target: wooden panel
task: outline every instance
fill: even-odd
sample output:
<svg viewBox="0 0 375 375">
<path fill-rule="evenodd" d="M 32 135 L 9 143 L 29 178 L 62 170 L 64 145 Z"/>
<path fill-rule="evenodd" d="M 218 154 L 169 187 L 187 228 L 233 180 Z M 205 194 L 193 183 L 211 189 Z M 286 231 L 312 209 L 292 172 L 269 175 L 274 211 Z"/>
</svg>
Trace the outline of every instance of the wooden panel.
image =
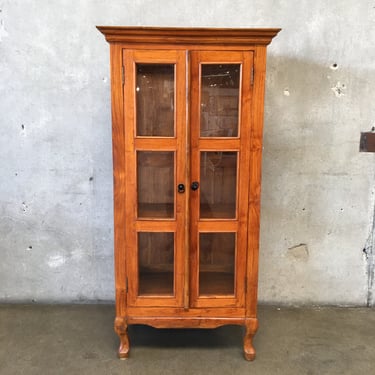
<svg viewBox="0 0 375 375">
<path fill-rule="evenodd" d="M 170 139 L 154 137 L 150 138 L 145 138 L 137 137 L 134 141 L 134 145 L 135 149 L 140 150 L 164 150 L 168 151 L 175 150 L 177 147 L 177 143 L 176 139 Z"/>
<path fill-rule="evenodd" d="M 122 49 L 116 45 L 110 45 L 110 52 L 111 93 L 112 108 L 112 140 L 113 162 L 114 196 L 114 228 L 115 272 L 116 302 L 116 316 L 124 316 L 126 313 L 126 278 L 125 237 L 125 233 L 123 229 L 125 226 L 125 183 L 126 179 L 124 151 L 125 147 L 123 112 L 123 90 L 121 81 Z"/>
<path fill-rule="evenodd" d="M 160 231 L 173 232 L 177 230 L 177 225 L 175 220 L 166 221 L 164 220 L 158 220 L 152 219 L 154 220 L 139 220 L 135 222 L 134 227 L 135 230 L 138 231 L 156 232 Z"/>
<path fill-rule="evenodd" d="M 252 116 L 250 153 L 250 176 L 249 205 L 248 228 L 247 281 L 248 280 L 246 300 L 247 317 L 255 317 L 257 310 L 257 296 L 258 274 L 260 221 L 261 166 L 263 129 L 263 119 L 264 107 L 263 103 L 264 97 L 266 60 L 266 48 L 260 47 L 256 49 L 255 58 L 255 68 L 257 73 L 254 78 L 254 100 Z"/>
<path fill-rule="evenodd" d="M 238 150 L 240 148 L 240 144 L 241 144 L 239 139 L 225 138 L 217 138 L 214 137 L 210 138 L 202 138 L 197 142 L 197 146 L 202 150 L 207 150 L 207 151 L 211 150 L 230 151 Z"/>
<path fill-rule="evenodd" d="M 238 220 L 234 220 L 230 221 L 226 220 L 221 220 L 218 219 L 214 220 L 201 220 L 197 225 L 198 232 L 237 232 L 239 229 L 239 224 Z"/>
<path fill-rule="evenodd" d="M 128 324 L 140 324 L 149 325 L 155 328 L 217 328 L 224 325 L 244 325 L 246 321 L 242 318 L 211 318 L 207 317 L 205 318 L 199 317 L 199 318 L 165 317 L 159 317 L 159 316 L 147 318 L 145 317 L 136 317 L 130 316 L 128 319 Z"/>
<path fill-rule="evenodd" d="M 224 307 L 206 308 L 202 308 L 196 309 L 192 308 L 188 309 L 176 307 L 177 308 L 163 307 L 150 307 L 146 309 L 142 307 L 134 307 L 128 306 L 128 312 L 129 316 L 138 317 L 155 317 L 159 316 L 166 317 L 177 317 L 175 316 L 184 317 L 217 317 L 226 318 L 230 317 L 243 318 L 245 317 L 245 309 L 243 308 Z"/>
</svg>

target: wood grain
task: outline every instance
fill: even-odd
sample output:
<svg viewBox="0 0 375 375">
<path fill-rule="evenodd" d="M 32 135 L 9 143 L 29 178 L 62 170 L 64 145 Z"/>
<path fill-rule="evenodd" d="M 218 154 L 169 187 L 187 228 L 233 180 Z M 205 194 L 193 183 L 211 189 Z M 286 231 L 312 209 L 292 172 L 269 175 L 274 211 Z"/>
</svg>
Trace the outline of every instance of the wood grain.
<svg viewBox="0 0 375 375">
<path fill-rule="evenodd" d="M 119 358 L 128 358 L 130 346 L 127 330 L 129 324 L 145 324 L 160 328 L 213 328 L 228 324 L 238 324 L 246 327 L 243 345 L 245 358 L 252 361 L 255 357 L 253 338 L 259 325 L 256 317 L 259 247 L 261 164 L 266 58 L 266 47 L 281 29 L 240 29 L 129 27 L 97 26 L 110 43 L 113 153 L 116 308 L 115 330 L 120 338 Z M 214 79 L 215 65 L 240 68 L 240 73 L 234 76 L 236 90 L 218 91 L 209 81 L 210 77 L 220 85 L 230 82 L 220 74 Z M 204 169 L 201 158 L 204 154 L 211 157 L 211 169 Z M 204 69 L 208 74 L 201 83 L 202 64 L 211 64 L 212 68 Z M 197 191 L 190 190 L 192 181 L 203 183 Z M 186 186 L 183 193 L 176 192 L 178 183 Z"/>
<path fill-rule="evenodd" d="M 249 206 L 248 229 L 247 276 L 247 284 L 246 306 L 247 310 L 246 317 L 255 319 L 257 310 L 258 274 L 259 252 L 260 220 L 261 176 L 262 154 L 263 128 L 264 98 L 265 82 L 266 60 L 266 47 L 257 47 L 255 54 L 255 62 L 254 60 L 256 74 L 254 78 L 254 82 L 252 119 L 250 149 L 250 175 Z"/>
<path fill-rule="evenodd" d="M 201 317 L 197 318 L 177 317 L 139 317 L 133 316 L 128 319 L 128 324 L 143 324 L 158 328 L 210 328 L 210 329 L 219 327 L 225 325 L 244 325 L 245 320 L 242 318 L 208 318 L 210 317 L 205 318 Z"/>
<path fill-rule="evenodd" d="M 124 123 L 123 102 L 123 92 L 121 76 L 122 56 L 122 50 L 118 45 L 110 44 L 110 51 L 111 94 L 112 107 L 112 141 L 113 163 L 114 195 L 114 227 L 115 271 L 116 305 L 116 316 L 120 318 L 126 316 L 126 275 L 125 271 L 126 267 L 125 248 L 125 233 L 123 229 L 125 226 L 125 198 L 126 194 L 125 183 L 126 178 L 124 153 L 125 143 Z"/>
<path fill-rule="evenodd" d="M 96 26 L 105 35 L 107 42 L 118 42 L 140 44 L 145 43 L 149 44 L 176 45 L 181 44 L 202 46 L 207 44 L 212 46 L 219 45 L 237 45 L 241 46 L 248 45 L 268 45 L 281 29 L 275 28 L 250 29 L 218 28 L 180 28 L 140 27 Z"/>
</svg>

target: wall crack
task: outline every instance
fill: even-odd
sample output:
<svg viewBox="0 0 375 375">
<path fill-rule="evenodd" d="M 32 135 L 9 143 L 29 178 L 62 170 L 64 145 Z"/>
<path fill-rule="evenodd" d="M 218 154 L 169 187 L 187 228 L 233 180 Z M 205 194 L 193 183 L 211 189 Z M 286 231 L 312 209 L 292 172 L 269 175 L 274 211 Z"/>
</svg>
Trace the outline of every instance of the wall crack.
<svg viewBox="0 0 375 375">
<path fill-rule="evenodd" d="M 373 291 L 375 278 L 375 256 L 374 252 L 375 242 L 375 206 L 374 204 L 373 221 L 371 231 L 369 236 L 363 249 L 363 253 L 367 264 L 366 268 L 367 274 L 367 307 L 371 307 L 374 306 L 374 295 Z"/>
</svg>

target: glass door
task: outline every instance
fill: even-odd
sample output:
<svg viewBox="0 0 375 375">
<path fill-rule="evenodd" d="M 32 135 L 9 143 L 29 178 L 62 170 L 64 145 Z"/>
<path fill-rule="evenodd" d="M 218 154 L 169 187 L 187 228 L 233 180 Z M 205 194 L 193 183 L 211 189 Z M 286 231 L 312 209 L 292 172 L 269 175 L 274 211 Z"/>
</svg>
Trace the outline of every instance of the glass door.
<svg viewBox="0 0 375 375">
<path fill-rule="evenodd" d="M 191 241 L 190 288 L 191 305 L 195 307 L 243 307 L 246 263 L 248 201 L 249 185 L 249 146 L 251 114 L 251 72 L 253 59 L 252 52 L 233 51 L 229 52 L 218 51 L 214 52 L 194 51 L 191 56 L 191 158 L 190 211 L 191 215 L 190 234 Z"/>
<path fill-rule="evenodd" d="M 125 169 L 127 184 L 125 209 L 126 215 L 126 254 L 128 282 L 128 306 L 179 306 L 183 304 L 185 248 L 186 195 L 186 99 L 186 62 L 185 52 L 173 51 L 125 50 L 123 55 L 125 78 L 124 90 L 125 102 Z"/>
</svg>

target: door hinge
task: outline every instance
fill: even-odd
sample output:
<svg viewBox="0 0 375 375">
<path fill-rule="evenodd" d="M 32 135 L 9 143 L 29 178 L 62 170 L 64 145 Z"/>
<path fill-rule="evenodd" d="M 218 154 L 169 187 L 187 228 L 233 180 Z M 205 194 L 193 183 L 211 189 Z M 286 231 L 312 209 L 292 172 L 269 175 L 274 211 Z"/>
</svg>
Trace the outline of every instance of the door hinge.
<svg viewBox="0 0 375 375">
<path fill-rule="evenodd" d="M 254 73 L 255 75 L 254 70 L 254 66 L 252 66 L 251 69 L 250 75 L 251 73 L 250 79 L 250 81 L 251 87 L 254 83 Z"/>
<path fill-rule="evenodd" d="M 123 65 L 121 68 L 122 85 L 126 84 L 125 83 L 125 70 Z"/>
</svg>

